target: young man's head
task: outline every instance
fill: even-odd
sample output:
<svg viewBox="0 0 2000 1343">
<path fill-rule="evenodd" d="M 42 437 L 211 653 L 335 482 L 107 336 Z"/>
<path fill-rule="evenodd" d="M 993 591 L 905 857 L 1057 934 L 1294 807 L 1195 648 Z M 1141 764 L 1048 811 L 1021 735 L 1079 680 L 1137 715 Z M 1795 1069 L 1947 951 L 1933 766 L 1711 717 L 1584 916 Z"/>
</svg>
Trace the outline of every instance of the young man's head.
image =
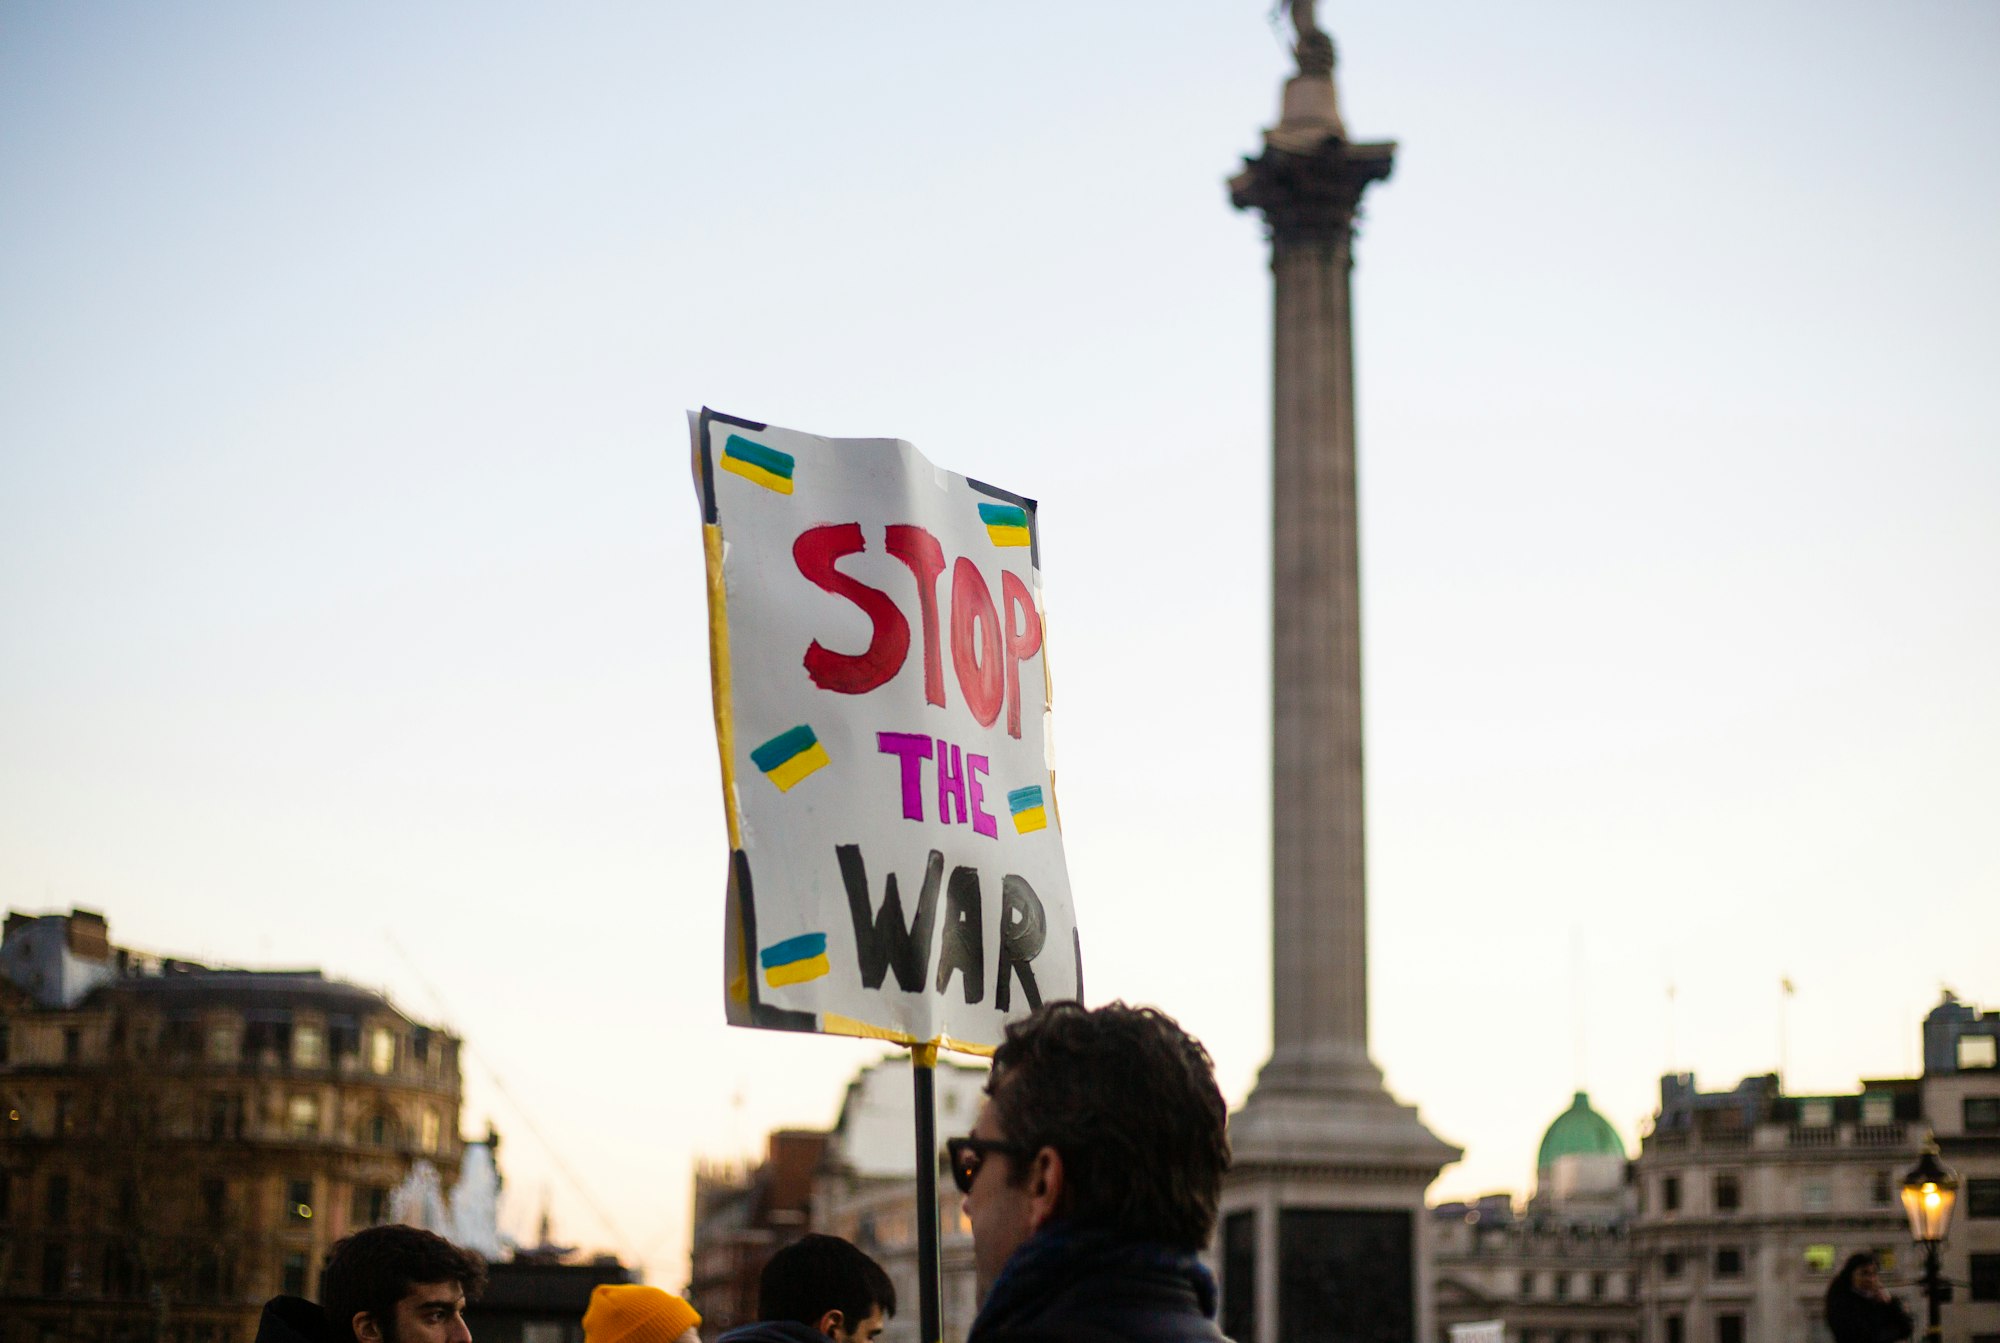
<svg viewBox="0 0 2000 1343">
<path fill-rule="evenodd" d="M 975 1266 L 983 1292 L 1016 1249 L 1054 1217 L 1191 1252 L 1204 1249 L 1213 1231 L 1229 1157 L 1225 1108 L 1207 1051 L 1171 1018 L 1155 1010 L 1114 1003 L 1091 1011 L 1074 1002 L 1055 1002 L 1011 1026 L 996 1053 L 982 1108 L 970 1138 L 952 1140 L 950 1156 L 975 1241 Z"/>
<path fill-rule="evenodd" d="M 350 1336 L 359 1343 L 469 1343 L 471 1336 L 463 1319 L 463 1307 L 485 1285 L 485 1267 L 479 1257 L 430 1232 L 403 1225 L 384 1225 L 357 1232 L 336 1243 L 321 1277 L 320 1300 L 340 1340 Z"/>
<path fill-rule="evenodd" d="M 801 1323 L 841 1343 L 873 1343 L 897 1308 L 893 1283 L 875 1261 L 846 1240 L 831 1235 L 809 1234 L 779 1250 L 766 1264 L 759 1279 L 759 1319 Z"/>
</svg>

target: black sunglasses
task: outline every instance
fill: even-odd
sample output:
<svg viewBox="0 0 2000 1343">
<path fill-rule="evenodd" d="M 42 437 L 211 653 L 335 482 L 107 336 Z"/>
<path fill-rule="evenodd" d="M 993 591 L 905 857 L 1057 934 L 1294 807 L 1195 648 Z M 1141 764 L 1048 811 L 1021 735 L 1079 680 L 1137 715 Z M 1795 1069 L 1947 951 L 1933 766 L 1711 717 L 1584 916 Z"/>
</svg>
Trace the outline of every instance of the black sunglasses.
<svg viewBox="0 0 2000 1343">
<path fill-rule="evenodd" d="M 969 1194 L 987 1155 L 995 1153 L 1019 1157 L 1026 1157 L 1033 1154 L 1022 1145 L 1001 1140 L 981 1139 L 968 1136 L 948 1139 L 945 1145 L 949 1157 L 951 1174 L 955 1184 L 962 1194 Z"/>
</svg>

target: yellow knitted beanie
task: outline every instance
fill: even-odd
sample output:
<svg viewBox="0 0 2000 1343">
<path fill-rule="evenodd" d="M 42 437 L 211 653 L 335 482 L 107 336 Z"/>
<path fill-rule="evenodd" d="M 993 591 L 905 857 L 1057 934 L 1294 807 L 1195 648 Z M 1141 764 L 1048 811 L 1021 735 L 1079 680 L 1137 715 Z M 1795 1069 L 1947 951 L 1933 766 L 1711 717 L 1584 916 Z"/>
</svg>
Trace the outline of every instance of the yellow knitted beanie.
<svg viewBox="0 0 2000 1343">
<path fill-rule="evenodd" d="M 671 1343 L 690 1327 L 699 1325 L 701 1317 L 687 1302 L 656 1287 L 634 1284 L 602 1284 L 595 1288 L 582 1322 L 586 1343 Z"/>
</svg>

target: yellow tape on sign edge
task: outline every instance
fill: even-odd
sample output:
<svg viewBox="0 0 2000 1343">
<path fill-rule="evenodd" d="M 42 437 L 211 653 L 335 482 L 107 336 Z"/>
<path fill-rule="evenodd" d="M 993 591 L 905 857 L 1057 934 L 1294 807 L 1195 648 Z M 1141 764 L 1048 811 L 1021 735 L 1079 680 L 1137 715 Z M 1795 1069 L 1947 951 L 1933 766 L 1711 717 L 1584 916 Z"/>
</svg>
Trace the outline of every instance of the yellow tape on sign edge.
<svg viewBox="0 0 2000 1343">
<path fill-rule="evenodd" d="M 712 693 L 729 843 L 733 852 L 742 848 L 734 778 L 733 745 L 733 708 L 729 633 L 722 559 L 723 537 L 719 524 L 703 524 L 703 539 L 708 600 Z"/>
<path fill-rule="evenodd" d="M 820 1028 L 823 1033 L 881 1040 L 913 1048 L 943 1049 L 983 1057 L 992 1057 L 995 1046 L 962 1041 L 946 1035 L 927 1041 L 920 1041 L 910 1033 L 877 1026 L 860 1020 L 833 1013 L 821 1013 Z"/>
</svg>

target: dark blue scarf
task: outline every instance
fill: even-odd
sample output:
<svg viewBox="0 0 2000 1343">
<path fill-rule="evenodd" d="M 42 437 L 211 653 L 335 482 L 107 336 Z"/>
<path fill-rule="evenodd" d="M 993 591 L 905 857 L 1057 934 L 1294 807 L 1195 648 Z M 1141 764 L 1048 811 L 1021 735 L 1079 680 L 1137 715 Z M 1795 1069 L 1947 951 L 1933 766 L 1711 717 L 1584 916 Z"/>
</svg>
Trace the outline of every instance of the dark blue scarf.
<svg viewBox="0 0 2000 1343">
<path fill-rule="evenodd" d="M 968 1341 L 1034 1317 L 1051 1300 L 1074 1282 L 1095 1277 L 1149 1277 L 1181 1280 L 1191 1288 L 1203 1315 L 1213 1319 L 1218 1301 L 1214 1277 L 1196 1255 L 1157 1242 L 1128 1239 L 1105 1229 L 1083 1228 L 1060 1220 L 1049 1223 L 1014 1251 L 993 1284 L 968 1336 Z"/>
</svg>

